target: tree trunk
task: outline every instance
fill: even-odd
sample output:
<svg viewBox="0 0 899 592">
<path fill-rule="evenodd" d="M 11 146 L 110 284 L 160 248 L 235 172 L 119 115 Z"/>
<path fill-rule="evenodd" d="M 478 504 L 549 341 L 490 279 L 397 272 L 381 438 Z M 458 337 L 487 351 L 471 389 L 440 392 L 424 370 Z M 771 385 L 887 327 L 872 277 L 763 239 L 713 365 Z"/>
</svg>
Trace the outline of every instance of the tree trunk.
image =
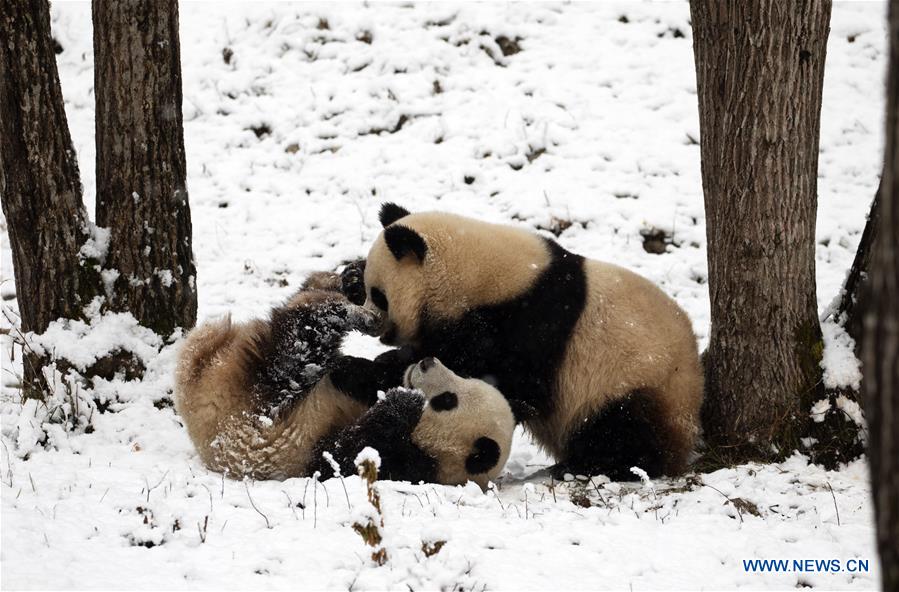
<svg viewBox="0 0 899 592">
<path fill-rule="evenodd" d="M 889 60 L 887 80 L 887 102 L 885 148 L 885 162 L 881 184 L 881 223 L 874 251 L 863 333 L 864 390 L 866 397 L 866 416 L 869 427 L 869 455 L 883 590 L 899 590 L 899 469 L 899 0 L 892 0 L 889 9 Z"/>
<path fill-rule="evenodd" d="M 782 452 L 797 448 L 805 408 L 822 395 L 820 362 L 823 346 L 816 305 L 815 248 L 816 187 L 822 88 L 831 5 L 829 0 L 734 2 L 691 0 L 701 137 L 702 178 L 706 210 L 711 318 L 710 344 L 705 356 L 706 400 L 702 418 L 708 442 L 752 455 L 771 455 L 772 445 Z"/>
<path fill-rule="evenodd" d="M 111 309 L 131 311 L 141 324 L 167 336 L 177 327 L 190 328 L 195 324 L 197 303 L 195 286 L 196 276 L 191 244 L 191 220 L 185 178 L 186 171 L 181 106 L 182 101 L 177 0 L 93 0 L 96 112 L 97 224 L 111 229 L 110 244 L 106 267 L 119 273 L 109 296 Z"/>
<path fill-rule="evenodd" d="M 69 133 L 50 31 L 49 5 L 46 0 L 0 0 L 0 157 L 0 192 L 13 258 L 18 307 L 23 331 L 43 332 L 51 321 L 61 317 L 81 318 L 83 308 L 98 292 L 100 284 L 97 263 L 80 250 L 91 235 L 91 225 L 81 198 L 82 193 L 76 156 Z M 23 390 L 27 396 L 41 396 L 43 359 L 25 345 Z"/>
<path fill-rule="evenodd" d="M 858 354 L 862 335 L 863 315 L 866 307 L 863 300 L 867 292 L 866 287 L 873 255 L 873 246 L 876 242 L 879 225 L 882 181 L 875 194 L 853 263 L 846 280 L 835 314 L 837 321 L 842 322 L 845 329 L 855 342 Z"/>
</svg>

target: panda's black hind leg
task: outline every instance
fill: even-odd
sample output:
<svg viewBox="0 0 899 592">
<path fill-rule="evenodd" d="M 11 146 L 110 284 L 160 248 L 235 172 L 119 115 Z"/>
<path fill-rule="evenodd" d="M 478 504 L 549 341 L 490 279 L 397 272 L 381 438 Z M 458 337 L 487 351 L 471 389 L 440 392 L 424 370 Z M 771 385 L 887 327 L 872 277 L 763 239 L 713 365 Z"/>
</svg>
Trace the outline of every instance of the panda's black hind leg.
<svg viewBox="0 0 899 592">
<path fill-rule="evenodd" d="M 660 416 L 657 404 L 649 392 L 638 390 L 608 405 L 590 418 L 570 436 L 566 449 L 566 458 L 551 468 L 551 473 L 560 480 L 566 473 L 589 476 L 603 473 L 614 481 L 631 481 L 640 477 L 631 471 L 632 466 L 641 468 L 652 478 L 663 474 L 666 462 L 665 444 L 660 432 Z"/>
</svg>

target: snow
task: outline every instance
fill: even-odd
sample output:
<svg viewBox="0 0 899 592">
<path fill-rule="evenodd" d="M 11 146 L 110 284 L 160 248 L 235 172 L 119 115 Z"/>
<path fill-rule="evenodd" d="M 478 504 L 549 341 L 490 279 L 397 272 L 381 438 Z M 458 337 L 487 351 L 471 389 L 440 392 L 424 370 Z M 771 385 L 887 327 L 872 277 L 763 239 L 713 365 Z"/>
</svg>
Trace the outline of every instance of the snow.
<svg viewBox="0 0 899 592">
<path fill-rule="evenodd" d="M 862 376 L 860 362 L 854 355 L 855 342 L 842 327 L 831 318 L 821 324 L 824 341 L 824 349 L 821 364 L 823 371 L 824 386 L 831 389 L 843 386 L 848 386 L 856 390 L 860 389 Z"/>
<path fill-rule="evenodd" d="M 381 463 L 381 459 L 378 451 L 373 448 L 367 446 L 362 449 L 354 460 L 354 464 L 358 467 L 360 467 L 367 462 L 372 463 L 376 468 L 380 468 Z"/>
<path fill-rule="evenodd" d="M 627 266 L 657 282 L 689 313 L 703 348 L 709 331 L 705 228 L 700 175 L 695 80 L 687 3 L 609 3 L 382 4 L 185 3 L 181 7 L 185 134 L 200 320 L 231 313 L 237 321 L 259 315 L 291 294 L 309 274 L 363 255 L 379 231 L 376 214 L 381 201 L 393 200 L 413 210 L 440 209 L 551 233 L 572 251 Z M 612 483 L 600 476 L 555 482 L 544 469 L 553 462 L 520 430 L 504 472 L 486 493 L 477 487 L 379 482 L 388 563 L 377 568 L 351 522 L 367 503 L 365 483 L 356 475 L 327 481 L 235 482 L 204 469 L 170 404 L 178 336 L 164 343 L 141 329 L 129 315 L 90 315 L 88 322 L 57 321 L 45 335 L 25 338 L 83 368 L 116 347 L 134 353 L 146 367 L 144 380 L 96 379 L 90 390 L 57 369 L 50 377 L 55 397 L 46 403 L 20 400 L 21 351 L 15 330 L 2 334 L 1 563 L 4 588 L 250 589 L 591 589 L 874 588 L 879 580 L 865 460 L 828 472 L 797 454 L 781 464 L 748 465 L 644 483 Z M 822 112 L 816 257 L 819 307 L 833 301 L 851 264 L 881 168 L 885 11 L 881 3 L 835 3 L 831 26 Z M 93 73 L 89 3 L 53 3 L 52 31 L 64 50 L 57 58 L 88 211 L 95 201 Z M 856 386 L 860 372 L 845 331 L 825 321 L 823 365 L 827 384 Z M 743 559 L 866 558 L 868 572 L 747 572 Z M 2 232 L 0 291 L 5 330 L 18 322 L 11 252 Z M 358 355 L 375 356 L 381 345 L 355 334 L 344 349 Z M 108 240 L 95 229 L 83 255 L 101 259 Z M 664 254 L 647 253 L 642 233 L 664 232 Z M 503 57 L 498 37 L 517 41 L 522 51 Z M 859 406 L 838 397 L 835 405 L 856 421 Z M 421 547 L 447 542 L 430 557 Z"/>
<path fill-rule="evenodd" d="M 51 322 L 47 330 L 40 335 L 26 334 L 25 338 L 35 352 L 51 354 L 55 358 L 64 358 L 82 372 L 106 355 L 120 350 L 133 353 L 147 365 L 155 358 L 162 344 L 161 338 L 151 330 L 139 325 L 136 319 L 129 313 L 107 313 L 101 314 L 94 312 L 90 317 L 89 322 L 69 319 L 61 319 Z"/>
</svg>

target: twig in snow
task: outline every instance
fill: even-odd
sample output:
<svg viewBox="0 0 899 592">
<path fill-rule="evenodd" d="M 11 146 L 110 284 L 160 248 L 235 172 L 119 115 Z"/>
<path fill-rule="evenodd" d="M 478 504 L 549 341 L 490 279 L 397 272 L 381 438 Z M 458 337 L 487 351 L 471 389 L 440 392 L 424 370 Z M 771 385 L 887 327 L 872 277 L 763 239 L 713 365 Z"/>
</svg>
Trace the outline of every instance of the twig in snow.
<svg viewBox="0 0 899 592">
<path fill-rule="evenodd" d="M 741 523 L 744 522 L 741 511 L 739 507 L 730 497 L 725 494 L 720 490 L 713 486 L 702 482 L 702 485 L 711 488 L 723 496 L 736 510 Z"/>
<path fill-rule="evenodd" d="M 825 481 L 828 487 L 832 496 L 837 518 L 838 526 L 841 526 L 840 516 L 835 496 L 834 491 L 829 481 Z"/>
<path fill-rule="evenodd" d="M 498 495 L 494 486 L 492 486 L 488 489 L 495 494 L 494 495 L 503 512 L 505 512 L 505 508 L 500 499 Z"/>
<path fill-rule="evenodd" d="M 158 482 L 152 487 L 148 486 L 150 485 L 145 476 L 145 481 L 147 489 L 146 501 L 149 502 L 150 493 L 155 489 L 161 485 L 167 475 L 169 471 L 167 469 Z"/>
<path fill-rule="evenodd" d="M 320 473 L 319 471 L 315 471 L 312 478 L 313 480 L 313 486 L 314 508 L 314 523 L 313 528 L 315 529 L 317 526 L 317 484 Z"/>
<path fill-rule="evenodd" d="M 265 521 L 267 529 L 271 529 L 272 527 L 266 515 L 259 510 L 259 509 L 255 504 L 250 494 L 247 481 L 244 481 L 246 492 L 249 500 L 253 509 L 263 517 Z"/>
<path fill-rule="evenodd" d="M 284 490 L 282 490 L 282 492 L 287 498 L 288 502 L 288 506 L 291 510 L 295 519 L 298 520 L 298 518 L 292 501 L 288 493 Z"/>
<path fill-rule="evenodd" d="M 200 536 L 201 544 L 206 542 L 208 527 L 208 520 L 209 516 L 207 515 L 204 519 L 202 526 L 199 522 L 197 523 L 199 535 Z"/>
<path fill-rule="evenodd" d="M 347 504 L 350 511 L 352 508 L 348 495 L 344 479 L 340 471 L 340 467 L 333 457 L 328 451 L 323 452 L 323 456 L 333 469 L 334 473 L 334 477 L 339 478 L 344 490 Z"/>
<path fill-rule="evenodd" d="M 98 502 L 98 504 L 102 503 L 102 502 L 105 498 L 110 488 L 107 488 L 103 494 Z"/>
<path fill-rule="evenodd" d="M 309 481 L 307 477 L 304 487 L 303 496 L 301 503 L 300 501 L 302 512 L 302 516 L 304 520 L 305 518 L 306 500 L 306 495 L 308 487 Z"/>
<path fill-rule="evenodd" d="M 2 444 L 4 449 L 6 453 L 7 465 L 7 475 L 9 479 L 9 485 L 12 489 L 13 485 L 13 474 L 11 466 L 11 462 L 12 458 L 9 450 L 7 445 L 5 441 L 0 440 L 0 444 Z"/>
<path fill-rule="evenodd" d="M 207 490 L 207 492 L 209 497 L 210 509 L 210 515 L 213 511 L 213 497 L 210 489 L 204 484 L 201 485 Z"/>
</svg>

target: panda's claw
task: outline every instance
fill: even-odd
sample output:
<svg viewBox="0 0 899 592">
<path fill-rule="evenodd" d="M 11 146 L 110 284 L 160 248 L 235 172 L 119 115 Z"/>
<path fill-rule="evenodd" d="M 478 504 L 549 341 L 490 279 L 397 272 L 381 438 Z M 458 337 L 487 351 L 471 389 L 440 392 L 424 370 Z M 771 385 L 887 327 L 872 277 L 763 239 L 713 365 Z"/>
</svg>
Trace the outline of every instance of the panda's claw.
<svg viewBox="0 0 899 592">
<path fill-rule="evenodd" d="M 366 299 L 366 293 L 364 281 L 364 275 L 366 259 L 358 259 L 347 264 L 340 275 L 341 291 L 351 303 L 358 305 L 363 305 Z"/>
</svg>

